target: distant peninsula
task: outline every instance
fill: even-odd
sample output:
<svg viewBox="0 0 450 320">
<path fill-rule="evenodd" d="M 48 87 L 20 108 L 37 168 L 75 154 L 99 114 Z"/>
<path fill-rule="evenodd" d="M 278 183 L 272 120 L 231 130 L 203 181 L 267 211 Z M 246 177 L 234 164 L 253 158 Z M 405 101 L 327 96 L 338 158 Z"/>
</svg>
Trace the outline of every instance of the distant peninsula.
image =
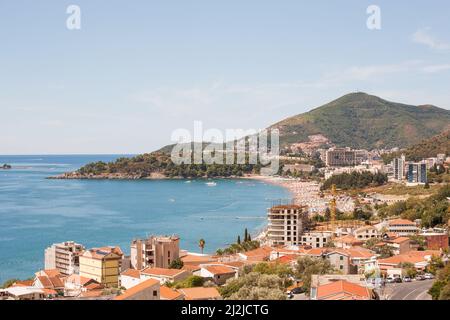
<svg viewBox="0 0 450 320">
<path fill-rule="evenodd" d="M 118 180 L 161 179 L 176 179 L 217 178 L 222 178 L 243 177 L 244 175 L 259 174 L 262 165 L 242 164 L 224 165 L 218 164 L 186 164 L 176 165 L 173 163 L 169 154 L 160 152 L 154 152 L 129 158 L 120 158 L 113 162 L 106 163 L 102 162 L 89 163 L 78 170 L 51 177 L 48 179 L 96 179 L 101 180 L 105 179 Z"/>
</svg>

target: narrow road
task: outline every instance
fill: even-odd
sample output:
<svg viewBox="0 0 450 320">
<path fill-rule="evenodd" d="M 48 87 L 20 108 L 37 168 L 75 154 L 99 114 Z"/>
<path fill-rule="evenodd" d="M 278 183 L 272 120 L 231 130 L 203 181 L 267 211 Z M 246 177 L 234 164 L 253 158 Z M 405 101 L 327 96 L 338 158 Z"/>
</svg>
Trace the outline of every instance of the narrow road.
<svg viewBox="0 0 450 320">
<path fill-rule="evenodd" d="M 386 284 L 385 295 L 388 300 L 431 300 L 431 296 L 428 294 L 428 290 L 430 289 L 433 284 L 433 280 L 424 280 L 422 281 L 416 281 L 405 283 Z"/>
</svg>

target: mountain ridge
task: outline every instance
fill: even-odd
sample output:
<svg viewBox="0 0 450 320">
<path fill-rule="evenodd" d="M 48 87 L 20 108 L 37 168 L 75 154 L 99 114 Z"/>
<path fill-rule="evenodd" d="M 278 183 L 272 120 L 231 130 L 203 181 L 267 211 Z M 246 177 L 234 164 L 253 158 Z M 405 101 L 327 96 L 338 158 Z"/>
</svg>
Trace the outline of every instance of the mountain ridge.
<svg viewBox="0 0 450 320">
<path fill-rule="evenodd" d="M 320 134 L 326 137 L 333 143 L 341 147 L 347 146 L 355 148 L 373 149 L 378 148 L 407 147 L 419 143 L 422 139 L 434 136 L 450 128 L 450 111 L 429 104 L 417 106 L 387 101 L 379 97 L 360 92 L 345 95 L 322 106 L 313 109 L 307 112 L 289 117 L 272 125 L 270 129 L 280 129 L 280 144 L 284 146 L 295 143 L 308 141 L 308 136 Z"/>
</svg>

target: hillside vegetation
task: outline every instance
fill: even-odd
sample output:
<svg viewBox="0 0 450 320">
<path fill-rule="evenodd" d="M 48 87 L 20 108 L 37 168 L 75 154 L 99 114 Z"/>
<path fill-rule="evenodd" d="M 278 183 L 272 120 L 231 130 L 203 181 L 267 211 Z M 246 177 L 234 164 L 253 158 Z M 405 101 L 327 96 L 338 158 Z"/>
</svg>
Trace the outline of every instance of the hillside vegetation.
<svg viewBox="0 0 450 320">
<path fill-rule="evenodd" d="M 309 135 L 321 134 L 325 136 L 338 146 L 345 146 L 369 149 L 380 148 L 407 147 L 418 143 L 424 138 L 429 138 L 446 130 L 450 129 L 450 111 L 429 105 L 421 106 L 416 106 L 390 102 L 377 97 L 363 93 L 353 93 L 344 96 L 325 105 L 303 114 L 297 115 L 277 123 L 271 127 L 280 129 L 280 142 L 284 145 L 308 140 Z"/>
<path fill-rule="evenodd" d="M 449 130 L 428 139 L 425 139 L 418 143 L 404 150 L 386 155 L 383 158 L 386 163 L 390 162 L 393 158 L 402 156 L 400 154 L 405 154 L 406 159 L 409 161 L 418 161 L 430 157 L 434 157 L 438 154 L 443 154 L 450 155 L 450 130 Z"/>
</svg>

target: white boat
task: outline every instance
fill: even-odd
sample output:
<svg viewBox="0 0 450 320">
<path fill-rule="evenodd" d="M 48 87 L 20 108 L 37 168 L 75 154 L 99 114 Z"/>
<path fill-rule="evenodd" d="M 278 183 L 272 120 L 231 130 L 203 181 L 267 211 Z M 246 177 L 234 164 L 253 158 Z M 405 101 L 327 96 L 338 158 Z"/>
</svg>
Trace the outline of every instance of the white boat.
<svg viewBox="0 0 450 320">
<path fill-rule="evenodd" d="M 218 184 L 215 182 L 209 182 L 205 183 L 206 185 L 212 187 L 212 186 L 216 186 Z"/>
<path fill-rule="evenodd" d="M 191 180 L 187 180 L 187 181 L 184 182 L 186 183 L 191 183 Z"/>
</svg>

